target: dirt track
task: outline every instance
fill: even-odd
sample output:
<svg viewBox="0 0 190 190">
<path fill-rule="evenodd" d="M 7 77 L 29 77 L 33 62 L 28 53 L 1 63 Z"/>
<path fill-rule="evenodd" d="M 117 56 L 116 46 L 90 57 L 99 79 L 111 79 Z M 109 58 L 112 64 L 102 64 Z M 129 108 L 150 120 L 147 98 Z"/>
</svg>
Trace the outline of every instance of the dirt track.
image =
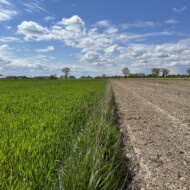
<svg viewBox="0 0 190 190">
<path fill-rule="evenodd" d="M 143 80 L 112 80 L 112 85 L 118 107 L 121 127 L 120 129 L 123 136 L 126 149 L 126 157 L 130 165 L 130 169 L 134 176 L 133 181 L 137 189 L 158 190 L 175 190 L 179 189 L 188 190 L 190 189 L 190 81 L 179 81 L 173 80 L 169 81 Z"/>
</svg>

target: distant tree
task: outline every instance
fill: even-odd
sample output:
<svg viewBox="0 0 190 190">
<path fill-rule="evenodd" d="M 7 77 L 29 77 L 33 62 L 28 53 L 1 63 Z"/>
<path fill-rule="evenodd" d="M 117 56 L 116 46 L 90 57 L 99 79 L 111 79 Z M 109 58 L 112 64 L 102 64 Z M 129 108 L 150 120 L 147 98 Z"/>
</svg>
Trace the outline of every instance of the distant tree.
<svg viewBox="0 0 190 190">
<path fill-rule="evenodd" d="M 187 73 L 190 77 L 190 68 L 187 69 Z"/>
<path fill-rule="evenodd" d="M 161 69 L 159 68 L 152 68 L 151 70 L 153 78 L 154 77 L 159 77 Z"/>
<path fill-rule="evenodd" d="M 18 79 L 18 77 L 16 76 L 6 76 L 7 79 Z"/>
<path fill-rule="evenodd" d="M 69 76 L 69 78 L 75 79 L 77 77 L 73 76 Z"/>
<path fill-rule="evenodd" d="M 54 74 L 55 75 L 50 75 L 49 78 L 52 79 L 58 79 L 58 77 Z"/>
<path fill-rule="evenodd" d="M 64 67 L 61 71 L 64 73 L 65 77 L 66 80 L 68 77 L 69 71 L 70 73 L 70 68 L 66 67 Z"/>
<path fill-rule="evenodd" d="M 126 68 L 122 68 L 124 69 L 122 70 L 125 77 L 126 78 L 130 73 L 130 69 L 129 71 L 128 67 L 124 67 Z"/>
<path fill-rule="evenodd" d="M 162 77 L 165 77 L 169 75 L 169 70 L 165 68 L 162 68 L 160 69 L 162 73 Z"/>
<path fill-rule="evenodd" d="M 90 76 L 91 75 L 85 76 L 84 75 L 79 78 L 94 78 Z"/>
<path fill-rule="evenodd" d="M 102 74 L 102 78 L 106 78 L 107 77 L 106 74 Z"/>
<path fill-rule="evenodd" d="M 145 74 L 143 73 L 133 73 L 135 74 L 131 74 L 130 73 L 129 78 L 144 78 L 145 76 Z"/>
</svg>

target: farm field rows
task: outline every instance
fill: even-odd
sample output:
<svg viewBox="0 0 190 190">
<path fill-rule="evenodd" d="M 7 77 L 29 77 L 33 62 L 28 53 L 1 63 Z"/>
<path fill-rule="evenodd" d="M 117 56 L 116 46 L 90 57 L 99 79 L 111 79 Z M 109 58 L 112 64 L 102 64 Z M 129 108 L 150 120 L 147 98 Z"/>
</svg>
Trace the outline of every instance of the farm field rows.
<svg viewBox="0 0 190 190">
<path fill-rule="evenodd" d="M 100 187 L 107 189 L 119 186 L 120 180 L 116 178 L 121 176 L 122 170 L 122 161 L 116 164 L 116 156 L 120 155 L 120 147 L 116 129 L 110 121 L 109 123 L 106 119 L 112 120 L 114 116 L 109 110 L 110 108 L 108 104 L 103 107 L 102 105 L 106 81 L 104 80 L 70 80 L 66 81 L 60 80 L 1 80 L 0 83 L 0 178 L 0 189 L 28 189 L 26 190 L 35 189 L 94 189 Z M 104 159 L 106 150 L 109 160 Z M 108 102 L 111 101 L 111 95 L 109 95 Z M 112 174 L 108 179 L 105 178 Z M 115 168 L 119 168 L 119 171 Z"/>
<path fill-rule="evenodd" d="M 184 189 L 188 189 L 190 186 L 190 81 L 180 80 L 113 80 L 112 84 L 120 116 L 121 132 L 123 134 L 126 147 L 126 155 L 134 177 L 133 184 L 138 187 L 150 190 L 171 189 L 171 190 Z"/>
</svg>

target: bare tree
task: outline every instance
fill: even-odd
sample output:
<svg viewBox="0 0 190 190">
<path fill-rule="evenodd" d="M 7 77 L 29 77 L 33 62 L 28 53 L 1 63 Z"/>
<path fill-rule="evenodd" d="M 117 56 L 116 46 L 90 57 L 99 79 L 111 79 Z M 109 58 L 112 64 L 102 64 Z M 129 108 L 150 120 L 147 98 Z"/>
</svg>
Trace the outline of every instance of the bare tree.
<svg viewBox="0 0 190 190">
<path fill-rule="evenodd" d="M 168 76 L 169 72 L 169 70 L 165 68 L 161 68 L 162 76 L 163 77 L 164 77 Z"/>
<path fill-rule="evenodd" d="M 190 68 L 187 69 L 187 73 L 190 77 Z"/>
<path fill-rule="evenodd" d="M 152 68 L 151 71 L 152 71 L 152 75 L 155 77 L 159 77 L 161 69 L 159 68 Z"/>
<path fill-rule="evenodd" d="M 65 79 L 69 78 L 68 77 L 69 71 L 70 73 L 70 68 L 66 67 L 62 67 L 64 68 L 61 70 L 64 74 L 65 75 Z"/>
<path fill-rule="evenodd" d="M 130 73 L 130 69 L 129 71 L 128 67 L 124 67 L 126 68 L 122 68 L 124 69 L 122 70 L 125 77 L 126 78 Z"/>
</svg>

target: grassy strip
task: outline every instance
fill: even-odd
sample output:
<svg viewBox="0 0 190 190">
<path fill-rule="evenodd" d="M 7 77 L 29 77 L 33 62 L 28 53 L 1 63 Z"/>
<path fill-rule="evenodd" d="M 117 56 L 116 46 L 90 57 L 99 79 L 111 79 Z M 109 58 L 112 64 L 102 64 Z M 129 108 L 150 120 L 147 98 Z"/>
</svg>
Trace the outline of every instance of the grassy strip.
<svg viewBox="0 0 190 190">
<path fill-rule="evenodd" d="M 88 120 L 87 125 L 83 131 L 71 142 L 72 148 L 71 147 L 72 152 L 69 153 L 70 156 L 64 158 L 59 170 L 59 189 L 68 190 L 82 190 L 93 190 L 98 189 L 111 190 L 122 189 L 125 179 L 124 173 L 125 167 L 124 154 L 121 148 L 119 135 L 116 127 L 115 120 L 116 119 L 114 103 L 113 94 L 111 90 L 111 86 L 108 84 L 106 87 L 104 95 L 100 101 L 96 102 L 96 106 L 94 112 Z"/>
</svg>

